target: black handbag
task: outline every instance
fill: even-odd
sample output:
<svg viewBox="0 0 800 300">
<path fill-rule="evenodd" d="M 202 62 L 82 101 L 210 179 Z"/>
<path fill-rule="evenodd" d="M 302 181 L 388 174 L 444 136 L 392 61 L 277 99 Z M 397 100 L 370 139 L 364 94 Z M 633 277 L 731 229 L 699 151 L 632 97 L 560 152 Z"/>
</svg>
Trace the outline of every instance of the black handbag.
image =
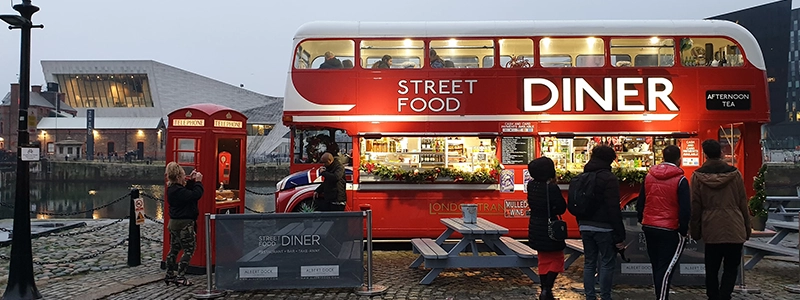
<svg viewBox="0 0 800 300">
<path fill-rule="evenodd" d="M 567 225 L 565 221 L 561 220 L 560 214 L 558 217 L 557 215 L 557 220 L 552 220 L 550 214 L 551 207 L 549 200 L 549 182 L 545 186 L 546 191 L 547 203 L 548 227 L 548 234 L 549 238 L 555 241 L 564 241 L 567 237 Z"/>
</svg>

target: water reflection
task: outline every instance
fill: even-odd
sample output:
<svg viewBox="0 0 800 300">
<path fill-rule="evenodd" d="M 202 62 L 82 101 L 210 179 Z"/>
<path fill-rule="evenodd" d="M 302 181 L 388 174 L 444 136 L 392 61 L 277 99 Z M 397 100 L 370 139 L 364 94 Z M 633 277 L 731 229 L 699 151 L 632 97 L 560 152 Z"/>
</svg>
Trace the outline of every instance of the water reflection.
<svg viewBox="0 0 800 300">
<path fill-rule="evenodd" d="M 41 214 L 31 214 L 31 218 L 44 219 L 97 219 L 106 218 L 117 219 L 127 217 L 129 212 L 130 189 L 134 187 L 145 193 L 163 199 L 164 187 L 162 183 L 139 184 L 116 182 L 74 182 L 38 181 L 31 183 L 31 210 L 36 212 L 62 214 L 86 211 L 79 214 L 66 216 Z M 247 193 L 245 205 L 257 211 L 270 211 L 274 209 L 273 196 L 263 196 Z M 159 219 L 163 219 L 164 210 L 160 202 L 145 197 L 145 213 L 149 216 Z M 15 186 L 12 184 L 0 189 L 0 201 L 9 204 L 14 204 Z M 260 192 L 274 192 L 275 183 L 266 183 L 248 183 L 248 189 Z M 0 219 L 13 219 L 13 210 L 5 207 L 0 207 Z M 125 198 L 113 204 L 96 210 L 95 209 L 108 204 L 120 198 Z"/>
</svg>

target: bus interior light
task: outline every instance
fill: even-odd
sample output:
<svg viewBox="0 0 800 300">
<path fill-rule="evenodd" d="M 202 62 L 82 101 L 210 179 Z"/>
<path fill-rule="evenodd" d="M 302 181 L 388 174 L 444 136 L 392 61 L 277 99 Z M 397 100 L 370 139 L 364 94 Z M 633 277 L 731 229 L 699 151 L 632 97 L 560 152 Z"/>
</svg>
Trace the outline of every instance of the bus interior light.
<svg viewBox="0 0 800 300">
<path fill-rule="evenodd" d="M 551 41 L 550 38 L 549 38 L 546 37 L 541 40 L 543 46 L 545 47 L 549 47 Z"/>
<path fill-rule="evenodd" d="M 369 133 L 365 133 L 361 134 L 365 139 L 379 139 L 382 137 L 381 133 L 367 132 Z"/>
<path fill-rule="evenodd" d="M 595 44 L 596 40 L 596 38 L 592 37 L 588 37 L 586 41 L 589 46 L 593 46 Z"/>
<path fill-rule="evenodd" d="M 673 132 L 673 133 L 669 135 L 675 138 L 688 138 L 693 136 L 697 134 L 696 133 L 684 132 Z"/>
<path fill-rule="evenodd" d="M 651 37 L 650 42 L 650 43 L 654 45 L 658 43 L 661 40 L 657 37 Z"/>
<path fill-rule="evenodd" d="M 413 43 L 411 39 L 405 39 L 403 43 L 405 47 L 411 47 Z"/>
<path fill-rule="evenodd" d="M 574 133 L 564 132 L 557 132 L 553 135 L 557 138 L 562 139 L 572 139 L 576 136 L 575 135 Z"/>
<path fill-rule="evenodd" d="M 448 45 L 449 47 L 453 47 L 457 46 L 457 40 L 452 38 L 450 40 L 449 38 Z"/>
</svg>

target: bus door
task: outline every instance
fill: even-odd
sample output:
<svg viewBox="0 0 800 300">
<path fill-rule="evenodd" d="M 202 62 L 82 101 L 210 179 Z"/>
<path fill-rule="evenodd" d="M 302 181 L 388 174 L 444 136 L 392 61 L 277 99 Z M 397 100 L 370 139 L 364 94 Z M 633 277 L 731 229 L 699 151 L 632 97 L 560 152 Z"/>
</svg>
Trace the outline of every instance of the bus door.
<svg viewBox="0 0 800 300">
<path fill-rule="evenodd" d="M 718 140 L 721 144 L 722 156 L 721 158 L 730 165 L 734 166 L 741 170 L 744 168 L 744 159 L 740 159 L 744 157 L 741 135 L 743 124 L 741 123 L 732 123 L 730 124 L 721 125 L 718 132 Z"/>
</svg>

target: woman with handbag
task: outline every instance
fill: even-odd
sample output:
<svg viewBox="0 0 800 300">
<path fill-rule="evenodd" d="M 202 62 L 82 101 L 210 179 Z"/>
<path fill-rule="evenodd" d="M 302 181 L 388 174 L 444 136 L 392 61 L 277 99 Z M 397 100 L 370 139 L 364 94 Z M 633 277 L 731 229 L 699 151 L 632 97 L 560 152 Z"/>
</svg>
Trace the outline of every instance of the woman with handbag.
<svg viewBox="0 0 800 300">
<path fill-rule="evenodd" d="M 554 180 L 556 175 L 554 163 L 550 158 L 540 157 L 530 162 L 528 166 L 529 173 L 533 180 L 527 182 L 528 204 L 530 209 L 529 232 L 529 241 L 530 247 L 538 251 L 538 271 L 541 283 L 541 292 L 539 296 L 539 300 L 551 300 L 555 299 L 552 291 L 556 278 L 564 269 L 564 255 L 566 232 L 566 224 L 560 219 L 560 215 L 565 213 L 567 206 L 560 189 Z"/>
</svg>

